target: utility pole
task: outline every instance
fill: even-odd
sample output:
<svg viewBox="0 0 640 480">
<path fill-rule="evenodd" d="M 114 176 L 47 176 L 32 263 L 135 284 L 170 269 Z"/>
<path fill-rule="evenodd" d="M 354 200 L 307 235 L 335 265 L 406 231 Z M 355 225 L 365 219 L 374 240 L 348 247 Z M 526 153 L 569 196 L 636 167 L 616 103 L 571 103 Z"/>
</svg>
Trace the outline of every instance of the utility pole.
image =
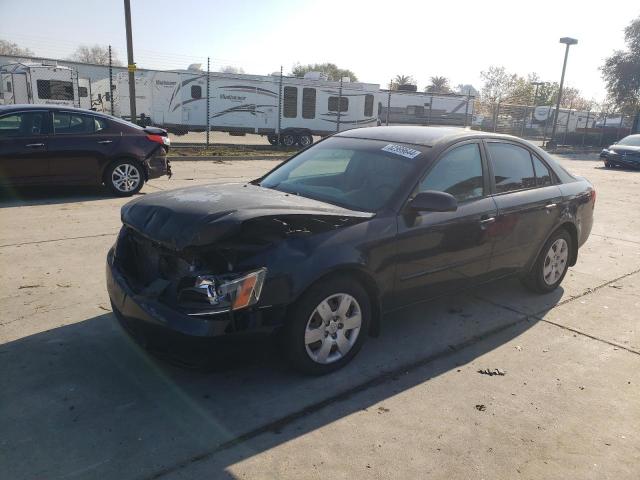
<svg viewBox="0 0 640 480">
<path fill-rule="evenodd" d="M 207 64 L 206 87 L 206 92 L 207 96 L 206 107 L 206 114 L 207 118 L 206 125 L 206 147 L 209 148 L 210 136 L 210 57 L 207 57 Z"/>
<path fill-rule="evenodd" d="M 124 0 L 126 33 L 128 66 L 129 78 L 130 115 L 132 123 L 136 123 L 137 118 L 136 105 L 135 82 L 135 73 L 136 67 L 134 61 L 132 40 L 131 17 L 130 0 Z"/>
<path fill-rule="evenodd" d="M 551 135 L 550 142 L 553 146 L 555 143 L 555 136 L 561 100 L 564 81 L 567 62 L 569 50 L 570 46 L 578 43 L 578 40 L 573 38 L 567 37 L 563 37 L 558 41 L 566 45 L 564 60 L 558 94 Z"/>
<path fill-rule="evenodd" d="M 112 56 L 112 48 L 110 44 L 108 48 L 109 50 L 109 95 L 110 109 L 110 113 L 113 117 L 114 112 L 113 107 L 113 79 Z"/>
</svg>

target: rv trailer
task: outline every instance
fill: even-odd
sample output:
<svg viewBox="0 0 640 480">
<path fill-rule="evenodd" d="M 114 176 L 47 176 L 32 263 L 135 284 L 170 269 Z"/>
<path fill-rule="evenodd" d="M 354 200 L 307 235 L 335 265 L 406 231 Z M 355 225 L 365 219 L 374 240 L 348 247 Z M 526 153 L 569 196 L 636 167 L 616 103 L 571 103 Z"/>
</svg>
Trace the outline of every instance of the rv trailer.
<svg viewBox="0 0 640 480">
<path fill-rule="evenodd" d="M 78 78 L 77 72 L 67 66 L 59 66 L 56 62 L 44 63 L 10 63 L 0 67 L 0 104 L 48 104 L 65 105 L 91 109 L 91 86 L 89 80 Z"/>
<path fill-rule="evenodd" d="M 581 129 L 588 129 L 595 128 L 599 116 L 594 112 L 581 111 L 569 109 L 560 108 L 557 120 L 558 127 L 569 132 L 575 132 Z M 542 131 L 546 128 L 550 129 L 554 119 L 555 111 L 555 107 L 549 106 L 537 106 L 534 110 L 531 124 L 531 128 L 536 128 Z"/>
<path fill-rule="evenodd" d="M 281 133 L 281 140 L 286 146 L 298 143 L 303 146 L 310 144 L 314 135 L 322 136 L 353 128 L 378 125 L 378 118 L 374 108 L 379 86 L 374 84 L 344 81 L 327 81 L 324 76 L 311 72 L 302 78 L 237 74 L 211 72 L 209 76 L 209 129 L 234 134 L 254 133 L 267 136 L 272 145 L 277 142 L 277 134 Z M 192 131 L 205 131 L 207 127 L 207 73 L 198 70 L 176 71 L 146 71 L 136 73 L 136 112 L 150 124 L 164 128 L 176 135 Z M 128 80 L 127 73 L 118 73 L 113 79 L 113 99 L 109 95 L 109 79 L 93 83 L 94 107 L 109 114 L 113 100 L 113 114 L 125 118 L 130 118 Z"/>
<path fill-rule="evenodd" d="M 387 123 L 387 114 L 389 124 L 439 125 L 462 126 L 470 125 L 473 117 L 474 97 L 465 95 L 451 94 L 443 94 L 389 90 L 380 90 L 378 110 L 381 123 Z"/>
</svg>

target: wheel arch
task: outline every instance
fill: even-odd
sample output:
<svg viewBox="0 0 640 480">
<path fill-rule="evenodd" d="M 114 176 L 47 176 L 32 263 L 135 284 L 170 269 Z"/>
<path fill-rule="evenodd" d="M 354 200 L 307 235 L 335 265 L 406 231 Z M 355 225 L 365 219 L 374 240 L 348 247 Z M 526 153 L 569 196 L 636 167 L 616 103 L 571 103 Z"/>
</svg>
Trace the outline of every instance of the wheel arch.
<svg viewBox="0 0 640 480">
<path fill-rule="evenodd" d="M 558 231 L 562 229 L 566 231 L 572 239 L 573 247 L 569 260 L 568 265 L 573 266 L 577 263 L 578 247 L 578 234 L 576 225 L 572 222 L 568 221 L 564 221 L 564 222 L 555 227 L 545 238 L 541 243 L 535 254 L 526 267 L 529 271 L 533 266 L 538 258 L 544 246 L 551 237 Z"/>
</svg>

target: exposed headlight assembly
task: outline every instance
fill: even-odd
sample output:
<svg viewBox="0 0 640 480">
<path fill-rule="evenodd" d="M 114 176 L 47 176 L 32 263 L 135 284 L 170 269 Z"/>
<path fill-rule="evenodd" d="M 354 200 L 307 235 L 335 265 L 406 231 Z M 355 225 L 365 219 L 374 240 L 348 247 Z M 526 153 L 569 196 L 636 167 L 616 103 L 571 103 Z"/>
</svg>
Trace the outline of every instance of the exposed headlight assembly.
<svg viewBox="0 0 640 480">
<path fill-rule="evenodd" d="M 189 309 L 199 309 L 189 315 L 207 315 L 237 310 L 253 305 L 259 300 L 266 275 L 266 267 L 251 272 L 233 275 L 200 275 L 195 278 L 193 286 L 184 288 L 179 293 L 179 303 Z"/>
</svg>

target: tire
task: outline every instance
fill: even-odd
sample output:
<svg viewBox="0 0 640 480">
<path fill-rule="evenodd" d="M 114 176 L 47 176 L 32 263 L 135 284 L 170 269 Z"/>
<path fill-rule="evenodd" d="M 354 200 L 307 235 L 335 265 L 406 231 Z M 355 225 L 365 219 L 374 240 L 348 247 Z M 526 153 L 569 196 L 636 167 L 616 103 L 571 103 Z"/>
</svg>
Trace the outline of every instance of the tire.
<svg viewBox="0 0 640 480">
<path fill-rule="evenodd" d="M 122 159 L 114 162 L 108 167 L 105 173 L 104 181 L 108 189 L 115 195 L 121 197 L 131 196 L 139 192 L 144 184 L 144 175 L 142 167 L 137 161 L 128 159 Z"/>
<path fill-rule="evenodd" d="M 605 168 L 613 168 L 613 164 L 607 161 L 606 160 L 604 164 Z"/>
<path fill-rule="evenodd" d="M 563 227 L 552 234 L 543 247 L 530 272 L 521 279 L 525 286 L 536 293 L 548 293 L 556 289 L 563 280 L 567 272 L 569 259 L 571 259 L 574 252 L 573 240 L 567 231 Z"/>
<path fill-rule="evenodd" d="M 318 282 L 305 292 L 292 308 L 284 332 L 283 345 L 292 366 L 303 373 L 313 375 L 323 375 L 338 370 L 351 361 L 361 348 L 368 334 L 371 315 L 371 301 L 365 289 L 356 281 L 348 277 L 332 277 Z M 339 310 L 342 306 L 347 308 L 343 315 Z M 320 312 L 324 312 L 324 322 Z"/>
<path fill-rule="evenodd" d="M 300 135 L 298 139 L 298 143 L 300 147 L 305 148 L 313 144 L 313 138 L 311 134 L 309 134 L 305 133 L 305 134 Z"/>
<path fill-rule="evenodd" d="M 278 142 L 278 136 L 273 134 L 268 134 L 267 137 L 268 142 L 273 146 L 277 146 Z"/>
<path fill-rule="evenodd" d="M 297 143 L 298 139 L 299 138 L 295 135 L 290 133 L 286 133 L 286 134 L 281 135 L 281 141 L 283 146 L 288 147 L 292 147 Z"/>
</svg>

